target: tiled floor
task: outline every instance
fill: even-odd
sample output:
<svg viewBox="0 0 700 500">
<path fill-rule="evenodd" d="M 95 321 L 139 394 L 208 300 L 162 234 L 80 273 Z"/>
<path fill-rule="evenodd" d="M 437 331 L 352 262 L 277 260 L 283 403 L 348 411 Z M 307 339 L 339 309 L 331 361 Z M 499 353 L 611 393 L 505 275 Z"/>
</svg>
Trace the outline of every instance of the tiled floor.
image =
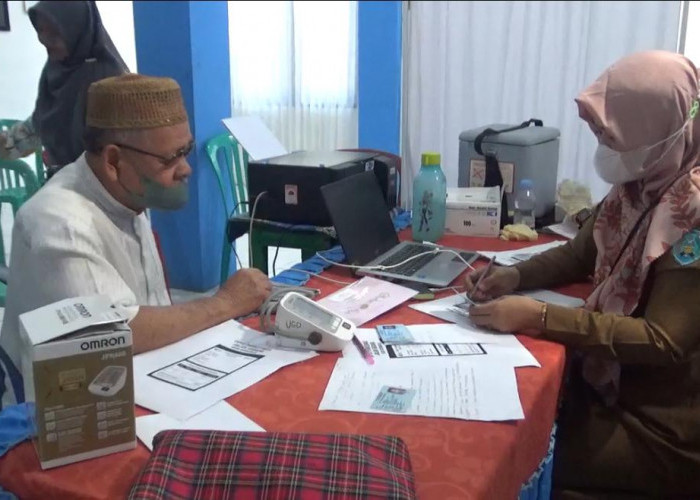
<svg viewBox="0 0 700 500">
<path fill-rule="evenodd" d="M 276 263 L 275 269 L 278 273 L 288 268 L 301 261 L 301 250 L 297 249 L 286 248 L 280 247 Z M 242 263 L 243 267 L 248 267 L 248 236 L 247 234 L 236 240 L 236 251 Z M 276 248 L 268 248 L 269 276 L 273 277 L 273 264 Z"/>
</svg>

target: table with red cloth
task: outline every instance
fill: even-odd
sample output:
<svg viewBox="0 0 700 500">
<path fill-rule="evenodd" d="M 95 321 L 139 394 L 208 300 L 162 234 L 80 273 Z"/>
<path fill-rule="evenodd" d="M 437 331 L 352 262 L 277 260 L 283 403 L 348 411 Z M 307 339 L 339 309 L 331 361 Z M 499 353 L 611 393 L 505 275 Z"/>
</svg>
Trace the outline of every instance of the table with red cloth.
<svg viewBox="0 0 700 500">
<path fill-rule="evenodd" d="M 561 345 L 520 335 L 519 339 L 541 364 L 541 368 L 516 368 L 519 394 L 526 419 L 512 422 L 483 422 L 452 419 L 317 410 L 339 353 L 323 353 L 313 359 L 284 368 L 247 389 L 226 399 L 230 404 L 268 431 L 331 433 L 386 434 L 401 437 L 408 446 L 415 475 L 418 497 L 422 499 L 457 500 L 472 499 L 512 499 L 517 497 L 521 487 L 535 471 L 548 449 L 564 370 L 565 350 Z M 0 485 L 23 499 L 69 498 L 74 499 L 114 499 L 126 496 L 149 456 L 149 450 L 139 441 L 136 449 L 44 471 L 40 467 L 32 443 L 24 442 L 0 458 Z M 494 239 L 447 236 L 439 243 L 468 250 L 508 250 L 522 247 L 527 244 Z M 440 323 L 438 319 L 408 308 L 409 302 L 362 326 L 372 326 L 383 323 L 406 324 Z M 321 290 L 324 296 L 344 286 L 313 277 L 307 285 Z M 348 270 L 335 267 L 324 272 L 323 276 L 346 282 L 354 279 Z M 585 297 L 591 287 L 582 283 L 558 290 L 573 296 Z M 259 324 L 256 317 L 243 322 L 254 329 Z M 137 416 L 148 414 L 148 410 L 137 407 Z M 552 241 L 552 237 L 542 236 L 537 243 Z M 481 259 L 475 266 L 484 265 Z"/>
</svg>

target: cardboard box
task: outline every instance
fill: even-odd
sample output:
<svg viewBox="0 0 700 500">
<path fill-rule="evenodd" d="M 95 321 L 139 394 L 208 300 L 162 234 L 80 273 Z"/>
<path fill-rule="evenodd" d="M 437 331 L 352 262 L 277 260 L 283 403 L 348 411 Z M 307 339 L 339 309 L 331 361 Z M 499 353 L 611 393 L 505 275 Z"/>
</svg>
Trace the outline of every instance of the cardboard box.
<svg viewBox="0 0 700 500">
<path fill-rule="evenodd" d="M 34 403 L 31 418 L 37 431 L 34 441 L 42 469 L 46 469 L 115 452 L 132 449 L 136 446 L 134 404 L 132 336 L 125 315 L 112 307 L 110 299 L 104 295 L 63 300 L 20 315 L 20 333 L 23 344 L 21 363 L 26 401 Z"/>
<path fill-rule="evenodd" d="M 445 233 L 469 236 L 490 237 L 498 237 L 500 232 L 501 193 L 499 187 L 447 188 Z"/>
</svg>

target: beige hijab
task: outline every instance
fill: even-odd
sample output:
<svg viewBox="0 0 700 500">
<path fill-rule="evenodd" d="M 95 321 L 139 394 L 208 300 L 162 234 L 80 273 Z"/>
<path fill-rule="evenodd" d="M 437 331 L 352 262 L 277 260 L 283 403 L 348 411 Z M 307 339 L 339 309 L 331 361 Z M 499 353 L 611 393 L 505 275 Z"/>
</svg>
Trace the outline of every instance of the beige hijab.
<svg viewBox="0 0 700 500">
<path fill-rule="evenodd" d="M 649 51 L 634 54 L 620 60 L 609 68 L 576 98 L 581 118 L 586 121 L 602 143 L 619 152 L 636 150 L 657 143 L 650 151 L 646 160 L 640 166 L 641 180 L 613 187 L 603 202 L 595 224 L 593 236 L 598 251 L 594 276 L 594 289 L 585 306 L 590 310 L 631 316 L 638 306 L 651 264 L 693 228 L 700 228 L 700 166 L 700 117 L 691 119 L 691 111 L 699 93 L 698 72 L 693 63 L 682 55 L 660 51 Z M 584 365 L 584 375 L 594 386 L 613 385 L 616 389 L 620 366 L 596 364 L 590 361 Z"/>
</svg>

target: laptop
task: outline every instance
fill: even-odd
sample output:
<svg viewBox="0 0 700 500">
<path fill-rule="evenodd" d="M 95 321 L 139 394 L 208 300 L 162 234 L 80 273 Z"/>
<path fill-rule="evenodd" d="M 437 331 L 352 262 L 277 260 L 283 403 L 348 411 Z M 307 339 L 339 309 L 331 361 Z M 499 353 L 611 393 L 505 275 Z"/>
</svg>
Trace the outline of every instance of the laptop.
<svg viewBox="0 0 700 500">
<path fill-rule="evenodd" d="M 361 266 L 390 265 L 399 263 L 414 255 L 434 250 L 436 246 L 410 241 L 400 242 L 390 217 L 388 208 L 375 175 L 372 170 L 347 177 L 321 187 L 322 196 L 349 264 Z M 357 270 L 357 274 L 376 276 L 392 280 L 400 280 L 437 287 L 446 287 L 468 267 L 459 257 L 451 253 L 435 253 L 415 258 L 399 267 L 386 270 Z M 470 264 L 478 257 L 477 253 L 450 248 L 461 255 Z"/>
</svg>

